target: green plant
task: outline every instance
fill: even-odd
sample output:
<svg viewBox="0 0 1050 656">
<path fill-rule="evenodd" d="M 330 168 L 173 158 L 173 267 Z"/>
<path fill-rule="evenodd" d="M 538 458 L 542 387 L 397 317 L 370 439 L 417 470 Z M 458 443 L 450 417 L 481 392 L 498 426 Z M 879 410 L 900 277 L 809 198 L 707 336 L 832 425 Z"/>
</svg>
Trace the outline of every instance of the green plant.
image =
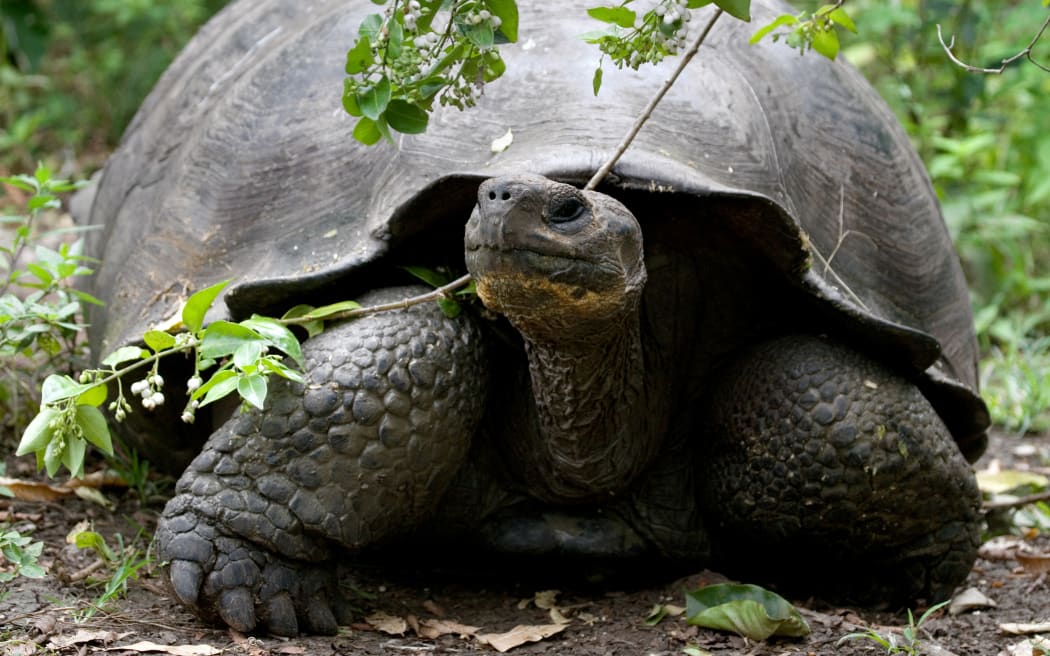
<svg viewBox="0 0 1050 656">
<path fill-rule="evenodd" d="M 147 0 L 4 0 L 0 20 L 0 168 L 22 170 L 50 157 L 89 157 L 112 146 L 159 75 L 200 24 L 225 4 L 227 0 L 182 0 L 178 2 L 158 2 Z"/>
<path fill-rule="evenodd" d="M 368 146 L 385 139 L 393 144 L 392 130 L 410 134 L 425 132 L 434 102 L 463 109 L 474 106 L 484 86 L 502 76 L 506 66 L 497 46 L 517 41 L 518 13 L 516 0 L 375 0 L 376 4 L 389 4 L 383 14 L 369 14 L 359 27 L 359 35 L 347 55 L 343 102 L 346 112 L 359 119 L 352 136 Z M 693 9 L 713 4 L 726 13 L 750 22 L 750 0 L 661 0 L 641 15 L 629 7 L 633 0 L 622 0 L 618 5 L 590 7 L 587 14 L 606 25 L 605 29 L 580 36 L 599 47 L 601 56 L 591 84 L 596 95 L 602 85 L 604 59 L 608 56 L 618 68 L 637 68 L 644 63 L 656 63 L 685 49 L 685 32 Z M 839 2 L 810 14 L 782 15 L 755 35 L 753 43 L 778 28 L 789 25 L 793 27 L 785 42 L 803 51 L 810 48 L 833 59 L 839 51 L 835 25 L 853 29 L 852 22 Z"/>
<path fill-rule="evenodd" d="M 46 575 L 43 567 L 39 565 L 38 560 L 43 548 L 43 542 L 33 542 L 29 536 L 22 535 L 18 530 L 0 525 L 0 553 L 10 567 L 0 571 L 0 584 L 5 584 L 20 576 L 31 578 L 41 578 Z"/>
<path fill-rule="evenodd" d="M 980 380 L 995 423 L 1017 432 L 1050 429 L 1050 342 L 1044 338 L 1050 329 L 1050 213 L 1050 115 L 1039 110 L 1041 100 L 1050 92 L 1050 75 L 1036 66 L 1019 64 L 998 75 L 974 74 L 951 63 L 937 38 L 937 25 L 955 38 L 954 50 L 963 61 L 994 67 L 1031 41 L 1033 28 L 1046 20 L 1046 4 L 1033 0 L 991 3 L 968 0 L 957 3 L 917 0 L 888 3 L 871 0 L 849 0 L 851 11 L 863 30 L 845 41 L 844 54 L 870 78 L 904 125 L 928 168 L 970 284 L 982 357 Z"/>
<path fill-rule="evenodd" d="M 844 642 L 857 639 L 870 640 L 886 649 L 886 654 L 906 654 L 910 656 L 920 656 L 923 652 L 919 632 L 923 625 L 930 615 L 947 605 L 951 601 L 944 601 L 928 608 L 916 621 L 910 609 L 908 611 L 908 625 L 902 629 L 899 640 L 896 633 L 889 632 L 883 633 L 871 628 L 863 632 L 850 633 L 840 638 L 836 644 L 840 645 Z"/>
<path fill-rule="evenodd" d="M 108 577 L 98 583 L 102 585 L 103 590 L 98 597 L 89 604 L 87 608 L 74 614 L 74 621 L 83 622 L 89 619 L 111 601 L 125 595 L 127 588 L 127 582 L 132 579 L 137 579 L 140 571 L 149 568 L 154 562 L 151 554 L 135 546 L 142 536 L 142 532 L 130 545 L 125 545 L 122 535 L 118 533 L 114 536 L 117 543 L 116 550 L 109 546 L 102 535 L 94 531 L 85 529 L 75 532 L 71 537 L 71 541 L 78 549 L 89 549 L 95 552 L 108 572 Z"/>
<path fill-rule="evenodd" d="M 77 185 L 64 180 L 55 180 L 47 167 L 38 167 L 33 176 L 23 175 L 0 178 L 0 182 L 28 193 L 27 214 L 0 217 L 0 227 L 6 228 L 11 237 L 11 242 L 0 242 L 0 333 L 0 369 L 4 374 L 0 389 L 0 407 L 8 427 L 16 429 L 23 424 L 30 408 L 40 402 L 37 393 L 39 370 L 72 371 L 86 348 L 79 336 L 83 328 L 79 318 L 82 302 L 97 302 L 93 297 L 73 287 L 74 278 L 90 274 L 89 259 L 83 255 L 83 241 L 63 242 L 54 250 L 43 242 L 62 236 L 66 230 L 40 230 L 38 226 L 43 212 L 60 208 L 58 194 L 75 189 Z"/>
</svg>

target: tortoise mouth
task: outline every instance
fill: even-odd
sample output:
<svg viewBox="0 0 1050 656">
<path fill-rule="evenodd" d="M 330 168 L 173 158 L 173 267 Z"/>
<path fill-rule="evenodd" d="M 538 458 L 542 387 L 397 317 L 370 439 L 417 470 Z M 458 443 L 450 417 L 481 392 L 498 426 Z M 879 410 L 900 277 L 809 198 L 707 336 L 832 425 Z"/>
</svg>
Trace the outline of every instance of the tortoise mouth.
<svg viewBox="0 0 1050 656">
<path fill-rule="evenodd" d="M 607 292 L 618 287 L 622 289 L 623 273 L 609 263 L 562 253 L 555 253 L 517 246 L 471 245 L 466 248 L 465 256 L 467 268 L 477 281 L 492 277 L 542 280 L 551 283 L 580 288 L 581 292 Z"/>
</svg>

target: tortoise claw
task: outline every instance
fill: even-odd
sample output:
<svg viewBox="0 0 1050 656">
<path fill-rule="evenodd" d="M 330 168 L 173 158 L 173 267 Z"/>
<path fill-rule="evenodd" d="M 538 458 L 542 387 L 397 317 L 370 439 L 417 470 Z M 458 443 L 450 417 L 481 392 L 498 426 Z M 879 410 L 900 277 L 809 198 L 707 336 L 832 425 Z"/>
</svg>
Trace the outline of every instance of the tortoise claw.
<svg viewBox="0 0 1050 656">
<path fill-rule="evenodd" d="M 256 628 L 256 616 L 251 592 L 247 588 L 239 587 L 226 590 L 221 593 L 217 609 L 219 615 L 224 622 L 233 629 L 246 634 Z"/>
</svg>

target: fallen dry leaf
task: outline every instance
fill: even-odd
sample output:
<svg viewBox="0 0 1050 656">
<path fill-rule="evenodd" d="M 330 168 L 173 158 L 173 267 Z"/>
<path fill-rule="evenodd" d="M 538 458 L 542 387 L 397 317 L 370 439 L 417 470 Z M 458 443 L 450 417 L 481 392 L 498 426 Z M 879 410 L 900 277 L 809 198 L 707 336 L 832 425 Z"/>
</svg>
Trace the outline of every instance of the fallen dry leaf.
<svg viewBox="0 0 1050 656">
<path fill-rule="evenodd" d="M 93 642 L 99 642 L 107 644 L 119 639 L 124 638 L 132 634 L 128 633 L 117 634 L 116 632 L 107 630 L 94 630 L 78 629 L 73 635 L 59 636 L 52 637 L 48 642 L 48 647 L 59 650 L 73 646 Z"/>
<path fill-rule="evenodd" d="M 1010 560 L 1015 558 L 1019 550 L 1027 548 L 1023 540 L 1017 536 L 1007 535 L 996 537 L 986 542 L 979 547 L 978 554 L 981 558 L 988 560 Z"/>
<path fill-rule="evenodd" d="M 1050 632 L 1050 622 L 1041 622 L 1037 623 L 1010 623 L 1000 624 L 1000 630 L 1005 633 L 1009 634 L 1020 635 L 1037 633 Z"/>
<path fill-rule="evenodd" d="M 1006 650 L 1000 651 L 998 656 L 1038 656 L 1050 652 L 1050 640 L 1039 637 L 1035 637 L 1008 646 Z M 1037 648 L 1041 650 L 1038 654 L 1034 651 Z"/>
<path fill-rule="evenodd" d="M 997 606 L 996 602 L 985 595 L 975 588 L 971 587 L 956 595 L 951 601 L 948 611 L 950 615 L 957 615 L 972 610 L 988 608 Z"/>
<path fill-rule="evenodd" d="M 513 648 L 529 642 L 537 642 L 559 633 L 568 627 L 564 624 L 551 624 L 547 625 L 519 625 L 504 633 L 494 634 L 480 634 L 475 636 L 478 641 L 491 646 L 500 652 L 505 652 Z"/>
<path fill-rule="evenodd" d="M 444 617 L 446 613 L 444 609 L 438 604 L 432 600 L 427 599 L 422 604 L 423 608 L 432 614 L 438 617 Z"/>
<path fill-rule="evenodd" d="M 87 488 L 96 489 L 106 486 L 112 486 L 127 487 L 126 482 L 114 473 L 107 471 L 97 471 L 86 475 L 80 479 L 71 479 L 61 484 L 54 484 L 38 481 L 0 477 L 0 487 L 6 487 L 11 491 L 15 498 L 30 501 L 54 501 L 76 493 L 78 488 Z"/>
<path fill-rule="evenodd" d="M 1044 574 L 1050 572 L 1050 554 L 1028 554 L 1018 553 L 1016 559 L 1028 573 L 1037 574 Z"/>
<path fill-rule="evenodd" d="M 294 645 L 286 645 L 276 649 L 275 652 L 279 654 L 300 655 L 308 653 L 305 648 L 300 646 Z"/>
<path fill-rule="evenodd" d="M 366 617 L 365 620 L 371 627 L 378 631 L 392 635 L 402 636 L 408 631 L 408 625 L 405 619 L 387 614 L 382 612 L 377 612 Z"/>
<path fill-rule="evenodd" d="M 417 632 L 420 637 L 430 639 L 434 639 L 446 635 L 456 635 L 460 637 L 472 637 L 476 635 L 480 627 L 471 626 L 457 622 L 437 619 L 425 619 L 420 622 Z"/>
<path fill-rule="evenodd" d="M 148 641 L 143 641 L 130 645 L 109 647 L 104 651 L 115 651 L 119 650 L 134 651 L 142 653 L 160 653 L 169 654 L 173 656 L 215 656 L 222 653 L 222 650 L 210 645 L 162 645 Z"/>
</svg>

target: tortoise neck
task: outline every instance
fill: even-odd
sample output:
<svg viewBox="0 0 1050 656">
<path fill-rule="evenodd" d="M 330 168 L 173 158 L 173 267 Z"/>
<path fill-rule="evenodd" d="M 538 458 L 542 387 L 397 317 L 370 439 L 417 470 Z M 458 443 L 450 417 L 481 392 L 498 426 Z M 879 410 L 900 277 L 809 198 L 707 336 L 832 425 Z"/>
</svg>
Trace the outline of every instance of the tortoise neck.
<svg viewBox="0 0 1050 656">
<path fill-rule="evenodd" d="M 525 339 L 537 428 L 527 440 L 514 440 L 522 450 L 520 462 L 532 463 L 529 485 L 548 500 L 565 502 L 607 498 L 625 487 L 648 465 L 659 446 L 660 434 L 649 426 L 650 417 L 646 409 L 646 360 L 638 312 L 637 307 L 616 324 L 586 338 L 554 343 Z"/>
</svg>

